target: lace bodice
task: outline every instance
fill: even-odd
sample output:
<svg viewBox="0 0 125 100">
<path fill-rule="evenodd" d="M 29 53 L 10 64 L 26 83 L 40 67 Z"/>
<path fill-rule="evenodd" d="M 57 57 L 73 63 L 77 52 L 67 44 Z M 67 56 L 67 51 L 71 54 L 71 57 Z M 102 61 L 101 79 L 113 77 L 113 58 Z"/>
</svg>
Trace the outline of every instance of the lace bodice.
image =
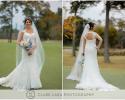
<svg viewBox="0 0 125 100">
<path fill-rule="evenodd" d="M 35 33 L 29 33 L 25 31 L 24 30 L 23 40 L 25 41 L 29 41 L 29 39 L 32 43 L 32 45 L 36 45 L 36 40 Z"/>
</svg>

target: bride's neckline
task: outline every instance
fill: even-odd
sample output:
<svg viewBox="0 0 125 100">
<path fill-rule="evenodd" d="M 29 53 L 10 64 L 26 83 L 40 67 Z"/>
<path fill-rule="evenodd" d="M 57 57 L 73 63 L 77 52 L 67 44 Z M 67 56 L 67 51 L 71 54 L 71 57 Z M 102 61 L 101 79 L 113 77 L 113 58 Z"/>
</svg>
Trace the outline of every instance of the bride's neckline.
<svg viewBox="0 0 125 100">
<path fill-rule="evenodd" d="M 31 33 L 26 31 L 25 29 L 24 32 L 30 35 L 34 34 L 33 33 L 32 31 Z"/>
</svg>

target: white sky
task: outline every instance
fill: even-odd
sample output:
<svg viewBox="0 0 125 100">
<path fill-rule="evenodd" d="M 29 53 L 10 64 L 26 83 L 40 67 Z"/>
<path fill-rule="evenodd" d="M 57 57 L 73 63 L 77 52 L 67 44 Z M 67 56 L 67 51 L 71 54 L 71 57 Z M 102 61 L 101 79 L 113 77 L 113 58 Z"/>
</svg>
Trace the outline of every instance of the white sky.
<svg viewBox="0 0 125 100">
<path fill-rule="evenodd" d="M 20 13 L 15 13 L 13 20 L 13 27 L 18 27 L 16 28 L 21 29 L 23 25 L 24 16 L 22 14 L 20 9 L 19 12 Z M 52 0 L 50 1 L 44 0 L 45 2 L 49 2 L 50 6 L 50 9 L 55 12 L 57 12 L 58 8 L 60 7 L 61 9 L 62 5 L 62 2 L 59 0 Z"/>
<path fill-rule="evenodd" d="M 102 12 L 103 9 L 104 11 L 105 6 L 103 1 L 101 2 L 95 6 L 93 6 L 84 10 L 78 11 L 79 12 L 78 15 L 86 19 L 90 18 L 90 19 L 94 20 L 98 21 L 96 20 L 101 20 L 104 25 L 105 21 L 105 12 Z M 17 26 L 19 29 L 22 24 L 23 26 L 23 21 L 24 17 L 21 12 L 21 11 L 17 14 L 15 14 L 15 17 L 13 19 L 13 24 L 15 28 Z M 62 7 L 62 3 L 61 0 L 44 0 L 45 2 L 49 2 L 50 6 L 50 9 L 55 12 L 57 12 L 58 7 L 62 8 L 60 7 Z M 70 7 L 70 2 L 73 0 L 63 0 L 63 7 L 64 7 L 68 10 L 66 12 L 63 8 L 63 16 L 64 19 L 73 14 L 69 13 Z M 120 14 L 119 11 L 110 11 L 110 17 L 125 19 L 125 10 L 120 10 Z"/>
<path fill-rule="evenodd" d="M 84 10 L 79 11 L 81 10 L 77 11 L 79 12 L 78 15 L 86 19 L 90 18 L 90 19 L 94 20 L 98 21 L 96 20 L 101 20 L 103 24 L 105 20 L 105 12 L 101 12 L 104 10 L 105 6 L 103 1 L 101 2 L 95 6 L 93 6 Z M 116 11 L 113 10 L 111 11 L 110 12 L 110 17 L 119 18 L 123 18 L 121 19 L 125 18 L 124 15 L 125 17 L 125 11 L 123 10 L 122 9 L 120 14 L 119 11 L 118 11 L 114 10 Z M 64 2 L 63 3 L 64 7 L 66 7 L 67 11 L 63 10 L 64 14 L 64 18 L 63 16 L 64 19 L 71 15 L 73 15 L 69 13 L 70 5 L 70 1 L 66 1 Z"/>
</svg>

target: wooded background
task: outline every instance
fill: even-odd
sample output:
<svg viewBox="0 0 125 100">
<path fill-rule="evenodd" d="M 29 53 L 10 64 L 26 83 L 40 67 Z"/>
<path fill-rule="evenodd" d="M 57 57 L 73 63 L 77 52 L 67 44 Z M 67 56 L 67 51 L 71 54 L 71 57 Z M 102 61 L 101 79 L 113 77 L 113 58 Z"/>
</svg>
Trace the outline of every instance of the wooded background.
<svg viewBox="0 0 125 100">
<path fill-rule="evenodd" d="M 46 40 L 61 40 L 62 38 L 62 9 L 60 8 L 58 8 L 57 12 L 53 12 L 50 8 L 50 6 L 49 2 L 39 1 L 1 1 L 0 4 L 0 39 L 8 39 L 8 42 L 10 42 L 13 40 L 11 39 L 16 39 L 18 34 L 19 29 L 13 27 L 13 18 L 16 12 L 17 14 L 21 9 L 23 14 L 26 17 L 30 17 L 34 22 L 37 28 L 41 39 Z M 18 19 L 20 19 L 19 17 Z"/>
</svg>

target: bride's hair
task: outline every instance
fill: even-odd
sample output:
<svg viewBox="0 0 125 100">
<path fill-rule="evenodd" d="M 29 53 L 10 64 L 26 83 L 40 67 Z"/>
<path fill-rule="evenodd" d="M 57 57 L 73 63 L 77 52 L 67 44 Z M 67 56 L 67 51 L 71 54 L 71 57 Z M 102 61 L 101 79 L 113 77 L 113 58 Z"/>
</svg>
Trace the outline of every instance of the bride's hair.
<svg viewBox="0 0 125 100">
<path fill-rule="evenodd" d="M 89 29 L 92 30 L 94 27 L 95 23 L 91 22 L 88 23 L 90 27 Z"/>
<path fill-rule="evenodd" d="M 28 19 L 31 23 L 32 25 L 32 21 L 30 17 L 27 17 L 26 19 L 25 17 L 24 24 L 26 24 L 26 22 Z"/>
</svg>

